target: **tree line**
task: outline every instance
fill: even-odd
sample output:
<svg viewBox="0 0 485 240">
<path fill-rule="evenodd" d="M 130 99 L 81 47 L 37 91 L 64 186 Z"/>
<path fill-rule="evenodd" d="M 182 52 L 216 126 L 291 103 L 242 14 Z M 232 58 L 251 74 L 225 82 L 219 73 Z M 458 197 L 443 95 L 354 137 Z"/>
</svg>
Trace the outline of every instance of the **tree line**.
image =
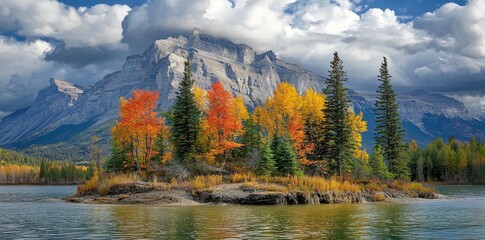
<svg viewBox="0 0 485 240">
<path fill-rule="evenodd" d="M 71 184 L 81 182 L 92 177 L 93 173 L 93 166 L 80 166 L 68 161 L 51 161 L 47 159 L 29 156 L 25 154 L 10 150 L 2 149 L 0 147 L 0 184 Z"/>
<path fill-rule="evenodd" d="M 367 125 L 361 113 L 355 113 L 351 108 L 351 103 L 344 85 L 347 79 L 343 66 L 343 62 L 335 51 L 322 94 L 316 89 L 309 89 L 300 95 L 292 84 L 281 82 L 263 105 L 256 107 L 252 112 L 248 111 L 241 96 L 233 96 L 220 81 L 214 82 L 209 90 L 205 90 L 196 86 L 192 75 L 190 62 L 188 58 L 185 63 L 183 79 L 179 84 L 175 103 L 169 112 L 157 113 L 157 102 L 160 94 L 156 91 L 134 90 L 132 98 L 127 99 L 121 98 L 119 118 L 112 130 L 113 149 L 106 165 L 107 171 L 118 172 L 134 171 L 161 175 L 166 174 L 179 177 L 201 174 L 241 172 L 249 171 L 268 176 L 304 174 L 326 176 L 337 175 L 346 178 L 378 177 L 383 178 L 410 179 L 409 160 L 405 145 L 402 140 L 404 132 L 399 118 L 395 93 L 390 83 L 391 76 L 388 71 L 387 60 L 383 59 L 378 79 L 381 83 L 378 90 L 379 96 L 376 102 L 375 111 L 377 118 L 376 137 L 376 145 L 371 156 L 362 147 L 362 132 L 367 131 Z"/>
<path fill-rule="evenodd" d="M 409 145 L 408 150 L 413 179 L 420 182 L 429 181 L 464 184 L 481 184 L 485 183 L 485 144 L 478 139 L 473 138 L 468 142 L 462 142 L 452 137 L 446 142 L 441 138 L 435 140 L 422 149 L 414 141 Z"/>
</svg>

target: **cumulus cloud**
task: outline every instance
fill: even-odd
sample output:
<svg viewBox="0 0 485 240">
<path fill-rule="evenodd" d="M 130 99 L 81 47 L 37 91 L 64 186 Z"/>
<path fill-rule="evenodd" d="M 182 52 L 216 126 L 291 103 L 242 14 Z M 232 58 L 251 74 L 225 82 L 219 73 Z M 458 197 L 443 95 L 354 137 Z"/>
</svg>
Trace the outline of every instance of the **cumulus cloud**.
<svg viewBox="0 0 485 240">
<path fill-rule="evenodd" d="M 34 49 L 33 45 L 38 41 L 46 46 L 42 51 L 34 51 L 29 60 L 37 65 L 23 71 L 21 66 L 13 73 L 0 75 L 0 84 L 34 81 L 32 76 L 55 74 L 81 82 L 89 78 L 91 82 L 101 79 L 100 75 L 116 69 L 127 54 L 143 52 L 154 40 L 171 36 L 187 35 L 196 27 L 203 32 L 227 38 L 239 43 L 246 43 L 260 52 L 272 49 L 280 58 L 300 65 L 325 76 L 333 51 L 339 51 L 349 78 L 349 86 L 357 90 L 373 90 L 377 84 L 376 76 L 383 56 L 388 58 L 395 86 L 403 89 L 413 88 L 445 92 L 458 96 L 471 95 L 480 97 L 485 95 L 485 14 L 485 0 L 470 0 L 464 7 L 453 3 L 446 4 L 431 12 L 410 21 L 390 9 L 368 9 L 358 0 L 202 0 L 194 1 L 152 0 L 133 9 L 120 5 L 97 5 L 90 8 L 74 8 L 52 0 L 28 0 L 22 1 L 4 0 L 0 12 L 0 32 L 12 32 L 16 35 L 26 37 L 27 41 L 19 42 L 5 38 L 3 44 L 19 45 L 23 50 Z M 18 71 L 22 76 L 16 77 Z"/>
<path fill-rule="evenodd" d="M 74 8 L 53 0 L 25 0 L 21 1 L 9 0 L 2 0 L 0 11 L 0 61 L 0 115 L 28 106 L 34 101 L 39 90 L 48 86 L 50 77 L 60 77 L 84 86 L 99 80 L 106 74 L 118 69 L 123 59 L 127 55 L 128 47 L 121 43 L 122 33 L 121 22 L 131 9 L 124 5 L 115 5 L 111 6 L 100 4 L 88 8 L 84 7 Z"/>
<path fill-rule="evenodd" d="M 111 63 L 103 64 L 88 64 L 82 67 L 74 68 L 62 63 L 48 62 L 44 60 L 45 56 L 54 48 L 54 45 L 46 41 L 40 39 L 29 41 L 18 41 L 12 38 L 0 36 L 0 111 L 0 115 L 4 115 L 9 112 L 29 106 L 35 99 L 39 90 L 48 86 L 50 77 L 57 77 L 71 81 L 85 86 L 90 83 L 98 81 L 105 75 L 114 71 L 110 67 Z"/>
<path fill-rule="evenodd" d="M 434 12 L 428 13 L 411 22 L 402 22 L 392 9 L 369 9 L 361 13 L 360 1 L 302 0 L 203 0 L 191 5 L 183 1 L 155 0 L 134 9 L 123 21 L 123 42 L 127 43 L 134 49 L 140 50 L 145 48 L 156 39 L 188 33 L 196 27 L 207 33 L 226 37 L 237 42 L 246 43 L 260 51 L 273 50 L 282 58 L 301 65 L 320 74 L 325 75 L 332 52 L 337 50 L 341 54 L 349 76 L 350 86 L 357 89 L 374 88 L 377 83 L 376 78 L 378 68 L 383 55 L 389 58 L 395 84 L 399 87 L 409 87 L 422 88 L 433 91 L 450 91 L 466 87 L 483 92 L 485 44 L 485 24 L 482 12 L 485 7 L 485 1 L 472 0 L 464 7 L 452 3 L 443 5 Z"/>
<path fill-rule="evenodd" d="M 12 111 L 26 106 L 35 98 L 36 92 L 41 86 L 44 81 L 45 73 L 49 71 L 52 64 L 47 63 L 42 61 L 44 54 L 54 48 L 51 44 L 42 40 L 38 40 L 27 42 L 19 42 L 14 39 L 0 36 L 0 111 Z"/>
<path fill-rule="evenodd" d="M 76 9 L 53 0 L 2 0 L 2 9 L 0 12 L 0 31 L 12 31 L 21 36 L 36 37 L 48 37 L 60 40 L 65 43 L 67 47 L 92 46 L 98 46 L 103 45 L 113 47 L 119 47 L 122 31 L 120 23 L 131 9 L 125 5 L 116 5 L 110 6 L 102 4 L 96 5 L 90 8 L 82 7 Z"/>
</svg>

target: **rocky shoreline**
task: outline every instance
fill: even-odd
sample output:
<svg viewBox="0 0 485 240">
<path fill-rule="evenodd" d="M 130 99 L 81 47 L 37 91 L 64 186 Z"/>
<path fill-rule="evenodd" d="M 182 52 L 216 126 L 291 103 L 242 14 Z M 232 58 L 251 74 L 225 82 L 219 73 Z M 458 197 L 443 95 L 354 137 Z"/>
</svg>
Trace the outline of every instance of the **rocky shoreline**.
<svg viewBox="0 0 485 240">
<path fill-rule="evenodd" d="M 169 189 L 162 190 L 145 183 L 131 183 L 117 186 L 105 195 L 94 193 L 82 195 L 75 195 L 64 199 L 69 202 L 89 204 L 152 204 L 175 205 L 225 204 L 256 205 L 280 205 L 311 204 L 333 204 L 356 203 L 379 202 L 392 202 L 416 199 L 435 199 L 444 198 L 444 196 L 434 192 L 408 191 L 401 191 L 393 189 L 388 189 L 384 191 L 363 191 L 358 193 L 352 192 L 333 192 L 329 191 L 325 192 L 289 191 L 288 192 L 266 191 L 254 189 L 246 187 L 241 183 L 222 184 L 210 189 L 200 190 L 194 190 L 184 187 L 176 187 Z"/>
</svg>

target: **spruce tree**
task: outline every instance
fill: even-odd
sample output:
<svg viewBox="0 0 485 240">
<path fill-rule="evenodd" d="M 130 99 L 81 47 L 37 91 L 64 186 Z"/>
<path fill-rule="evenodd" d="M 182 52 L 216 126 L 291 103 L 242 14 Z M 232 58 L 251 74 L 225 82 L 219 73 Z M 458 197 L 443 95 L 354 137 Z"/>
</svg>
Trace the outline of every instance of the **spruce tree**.
<svg viewBox="0 0 485 240">
<path fill-rule="evenodd" d="M 114 145 L 111 149 L 111 153 L 106 163 L 107 167 L 107 171 L 112 172 L 120 172 L 124 170 L 124 166 L 123 165 L 127 162 L 128 162 L 127 154 L 127 150 L 120 149 L 120 147 L 115 144 Z"/>
<path fill-rule="evenodd" d="M 190 167 L 191 163 L 190 161 L 193 157 L 195 153 L 197 138 L 199 132 L 200 114 L 200 110 L 198 109 L 192 89 L 195 81 L 191 79 L 192 73 L 190 62 L 188 56 L 184 68 L 184 76 L 179 85 L 176 102 L 173 108 L 172 127 L 172 139 L 174 147 L 174 156 L 176 160 L 182 162 L 186 167 Z"/>
<path fill-rule="evenodd" d="M 257 166 L 257 172 L 259 175 L 266 176 L 271 176 L 276 170 L 273 152 L 272 151 L 269 144 L 268 143 L 263 145 L 261 151 L 260 155 L 260 159 Z"/>
<path fill-rule="evenodd" d="M 156 155 L 155 153 L 150 160 L 156 163 L 157 164 L 161 163 L 163 159 L 166 155 L 169 150 L 169 148 L 167 140 L 163 131 L 164 131 L 163 127 L 157 135 L 157 138 L 155 139 L 154 150 L 156 151 Z"/>
<path fill-rule="evenodd" d="M 371 155 L 369 160 L 369 164 L 372 170 L 373 175 L 374 175 L 382 179 L 392 178 L 392 176 L 388 171 L 387 167 L 384 160 L 383 151 L 380 145 L 377 145 L 374 149 L 372 154 Z"/>
<path fill-rule="evenodd" d="M 275 162 L 279 173 L 282 175 L 295 175 L 299 172 L 296 153 L 291 145 L 290 141 L 286 138 L 279 139 L 277 142 L 276 149 L 274 156 Z"/>
<path fill-rule="evenodd" d="M 375 137 L 375 144 L 382 146 L 385 159 L 388 163 L 390 171 L 400 176 L 410 170 L 406 169 L 408 165 L 400 163 L 401 159 L 399 157 L 404 149 L 403 148 L 402 140 L 404 133 L 399 116 L 398 109 L 398 104 L 396 99 L 396 95 L 390 83 L 391 77 L 388 70 L 387 60 L 384 56 L 380 69 L 380 73 L 378 79 L 381 83 L 377 91 L 378 94 L 374 110 L 376 118 Z"/>
<path fill-rule="evenodd" d="M 325 116 L 324 123 L 322 146 L 317 146 L 322 149 L 324 158 L 329 162 L 334 171 L 340 175 L 342 175 L 344 169 L 341 167 L 347 168 L 352 165 L 352 152 L 353 148 L 352 131 L 351 127 L 348 123 L 350 102 L 347 98 L 346 93 L 347 90 L 344 86 L 344 82 L 347 81 L 346 73 L 343 69 L 343 62 L 339 57 L 336 51 L 330 65 L 329 75 L 326 81 L 326 88 L 324 89 L 327 99 L 326 107 L 323 111 Z"/>
</svg>

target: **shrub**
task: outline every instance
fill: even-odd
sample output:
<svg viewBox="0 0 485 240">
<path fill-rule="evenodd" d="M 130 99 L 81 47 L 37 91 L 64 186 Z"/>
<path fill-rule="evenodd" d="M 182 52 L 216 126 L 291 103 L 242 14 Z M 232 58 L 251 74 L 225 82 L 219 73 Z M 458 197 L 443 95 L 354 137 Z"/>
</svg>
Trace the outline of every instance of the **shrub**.
<svg viewBox="0 0 485 240">
<path fill-rule="evenodd" d="M 133 173 L 129 174 L 112 174 L 106 175 L 101 180 L 97 174 L 96 174 L 89 180 L 85 184 L 78 185 L 77 192 L 78 195 L 81 195 L 89 193 L 98 193 L 102 195 L 106 194 L 115 186 L 123 184 L 133 183 L 141 180 L 141 177 L 136 174 Z"/>
<path fill-rule="evenodd" d="M 200 190 L 209 188 L 214 187 L 222 183 L 222 175 L 209 175 L 205 176 L 197 176 L 192 182 L 192 188 L 196 190 Z"/>
<path fill-rule="evenodd" d="M 374 195 L 374 200 L 377 202 L 381 202 L 386 200 L 386 198 L 384 194 L 380 192 L 376 192 Z"/>
</svg>

